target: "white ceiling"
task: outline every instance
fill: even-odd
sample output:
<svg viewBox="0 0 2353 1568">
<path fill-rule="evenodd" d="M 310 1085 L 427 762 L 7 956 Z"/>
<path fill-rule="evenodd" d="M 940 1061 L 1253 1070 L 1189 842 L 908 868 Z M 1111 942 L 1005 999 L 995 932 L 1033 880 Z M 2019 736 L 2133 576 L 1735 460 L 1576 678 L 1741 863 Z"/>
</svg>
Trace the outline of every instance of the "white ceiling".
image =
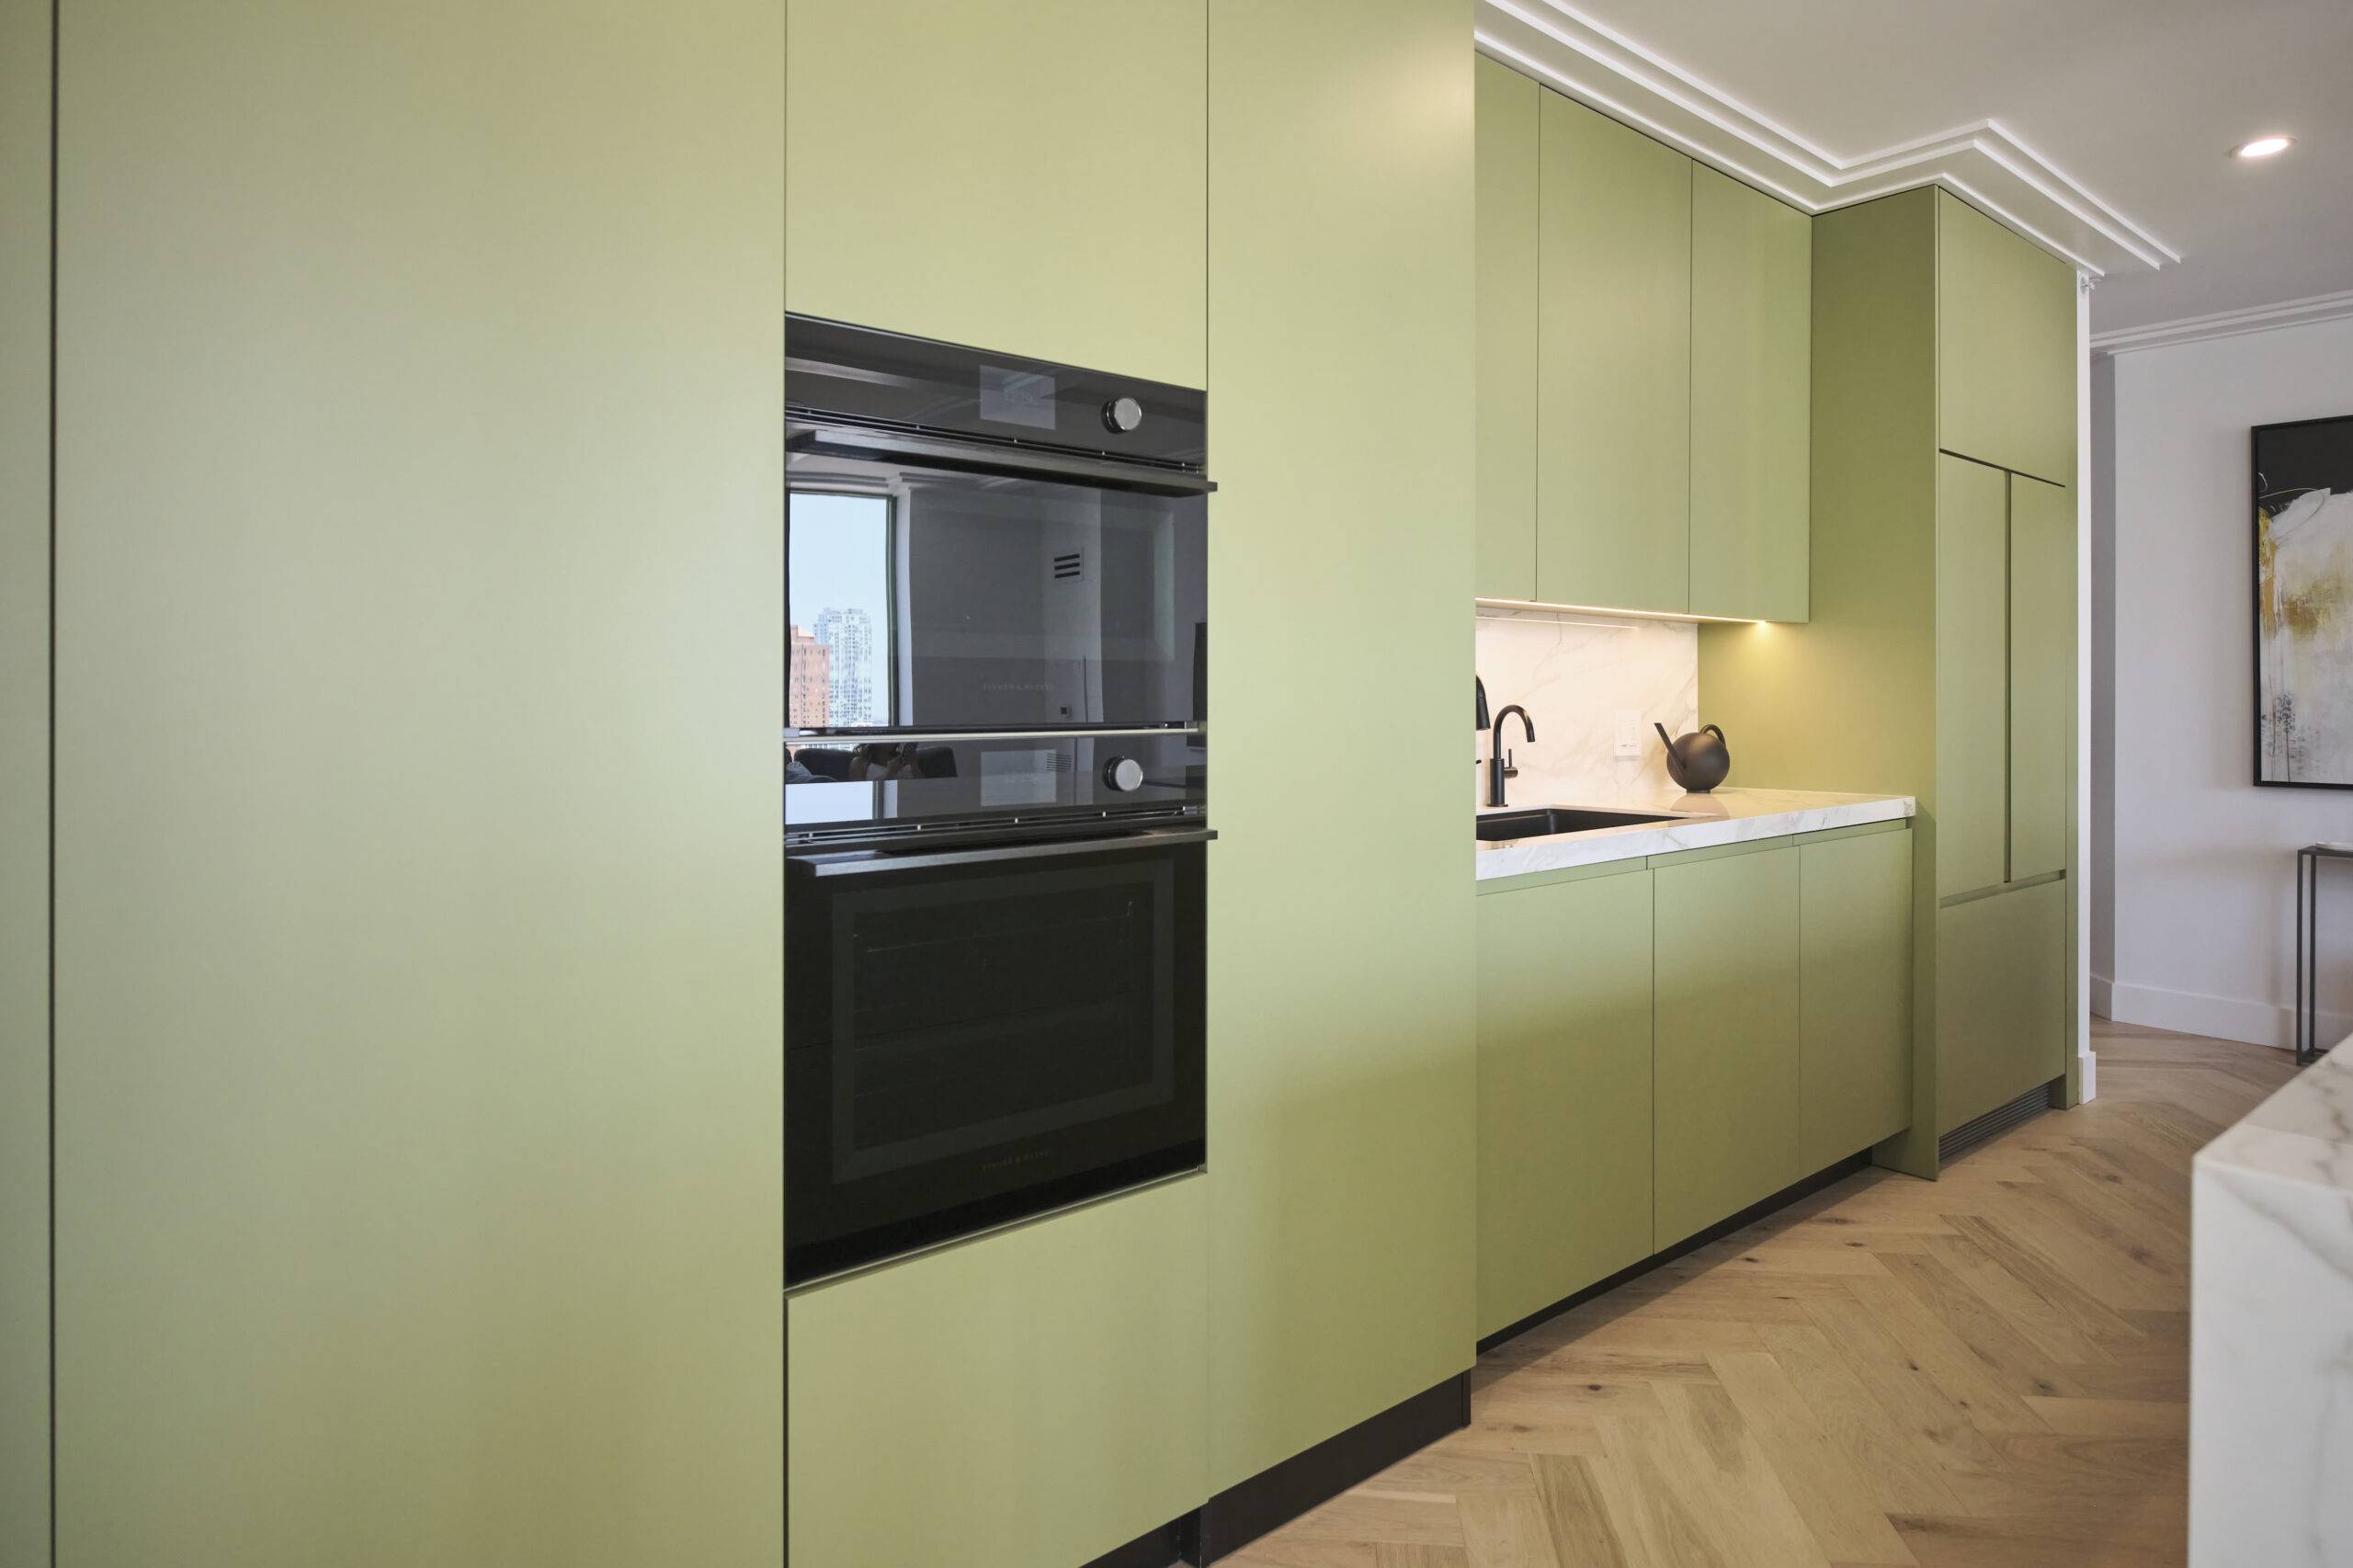
<svg viewBox="0 0 2353 1568">
<path fill-rule="evenodd" d="M 1951 186 L 2098 276 L 2091 310 L 2095 335 L 2353 290 L 2353 0 L 1477 0 L 1481 49 L 1808 207 L 1828 208 L 1934 179 Z M 2297 136 L 2297 146 L 2268 164 L 2229 158 L 2239 142 L 2272 131 Z"/>
</svg>

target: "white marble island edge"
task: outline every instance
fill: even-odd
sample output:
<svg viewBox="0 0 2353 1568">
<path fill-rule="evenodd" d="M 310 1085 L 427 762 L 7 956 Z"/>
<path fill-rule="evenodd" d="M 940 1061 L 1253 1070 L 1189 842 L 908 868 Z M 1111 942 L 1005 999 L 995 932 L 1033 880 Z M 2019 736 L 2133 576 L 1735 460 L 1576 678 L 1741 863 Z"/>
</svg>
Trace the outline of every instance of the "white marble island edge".
<svg viewBox="0 0 2353 1568">
<path fill-rule="evenodd" d="M 1548 807 L 1657 813 L 1672 819 L 1475 846 L 1475 879 L 1483 881 L 1680 851 L 1913 817 L 1916 812 L 1916 800 L 1904 796 L 1723 788 L 1708 794 L 1668 794 L 1656 797 L 1602 801 L 1530 800 L 1477 811 L 1480 817 Z"/>
</svg>

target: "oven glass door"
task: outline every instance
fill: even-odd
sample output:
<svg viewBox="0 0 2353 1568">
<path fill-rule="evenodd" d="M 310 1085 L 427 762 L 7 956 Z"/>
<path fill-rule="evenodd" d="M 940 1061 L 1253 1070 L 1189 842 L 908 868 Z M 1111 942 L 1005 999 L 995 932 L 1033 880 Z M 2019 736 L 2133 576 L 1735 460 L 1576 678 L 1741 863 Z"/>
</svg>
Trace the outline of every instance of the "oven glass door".
<svg viewBox="0 0 2353 1568">
<path fill-rule="evenodd" d="M 957 857 L 954 865 L 788 879 L 787 1271 L 795 1282 L 1197 1165 L 1202 1153 L 1201 846 L 1086 848 L 1029 858 Z"/>
<path fill-rule="evenodd" d="M 787 723 L 799 730 L 936 732 L 1189 725 L 1204 717 L 1206 560 L 1204 500 L 798 450 L 790 455 L 787 585 L 791 646 Z"/>
</svg>

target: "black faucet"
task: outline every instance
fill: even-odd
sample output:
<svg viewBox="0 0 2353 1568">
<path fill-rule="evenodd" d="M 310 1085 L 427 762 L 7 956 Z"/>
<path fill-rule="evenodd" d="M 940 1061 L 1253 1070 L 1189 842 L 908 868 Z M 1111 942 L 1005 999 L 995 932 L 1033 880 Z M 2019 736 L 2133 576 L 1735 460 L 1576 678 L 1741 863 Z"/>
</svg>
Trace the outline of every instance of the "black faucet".
<svg viewBox="0 0 2353 1568">
<path fill-rule="evenodd" d="M 1532 744 L 1536 738 L 1531 720 L 1524 708 L 1518 704 L 1510 704 L 1495 713 L 1490 733 L 1486 804 L 1491 808 L 1506 806 L 1506 757 L 1502 739 L 1505 722 L 1515 713 L 1521 718 L 1526 741 Z"/>
</svg>

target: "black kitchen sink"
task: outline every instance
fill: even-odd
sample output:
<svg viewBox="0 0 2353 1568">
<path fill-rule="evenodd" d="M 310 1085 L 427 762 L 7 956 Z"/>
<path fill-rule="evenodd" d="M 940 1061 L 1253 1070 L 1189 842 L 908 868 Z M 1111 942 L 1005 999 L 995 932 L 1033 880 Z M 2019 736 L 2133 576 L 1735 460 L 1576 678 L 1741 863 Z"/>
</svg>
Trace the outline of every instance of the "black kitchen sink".
<svg viewBox="0 0 2353 1568">
<path fill-rule="evenodd" d="M 1553 808 L 1536 808 L 1478 815 L 1475 829 L 1477 841 L 1491 844 L 1511 840 L 1675 820 L 1671 814 Z"/>
</svg>

